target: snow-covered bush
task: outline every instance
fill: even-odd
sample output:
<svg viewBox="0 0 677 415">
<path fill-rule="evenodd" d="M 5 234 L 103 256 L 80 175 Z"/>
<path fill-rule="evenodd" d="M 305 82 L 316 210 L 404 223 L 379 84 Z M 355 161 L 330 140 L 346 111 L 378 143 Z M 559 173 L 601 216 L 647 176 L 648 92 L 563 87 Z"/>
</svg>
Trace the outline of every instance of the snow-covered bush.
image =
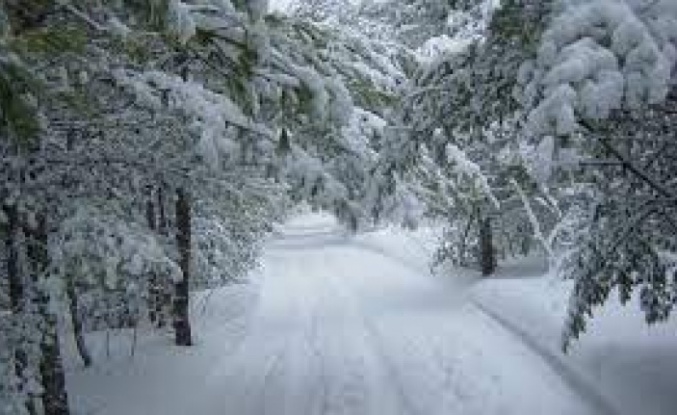
<svg viewBox="0 0 677 415">
<path fill-rule="evenodd" d="M 141 312 L 145 310 L 151 277 L 159 277 L 166 286 L 181 278 L 181 272 L 174 259 L 177 255 L 143 225 L 117 215 L 94 208 L 89 203 L 63 222 L 60 229 L 51 243 L 52 257 L 59 266 L 58 272 L 63 280 L 74 285 L 80 302 L 80 319 L 86 328 L 95 329 L 114 328 L 124 326 L 141 318 Z"/>
</svg>

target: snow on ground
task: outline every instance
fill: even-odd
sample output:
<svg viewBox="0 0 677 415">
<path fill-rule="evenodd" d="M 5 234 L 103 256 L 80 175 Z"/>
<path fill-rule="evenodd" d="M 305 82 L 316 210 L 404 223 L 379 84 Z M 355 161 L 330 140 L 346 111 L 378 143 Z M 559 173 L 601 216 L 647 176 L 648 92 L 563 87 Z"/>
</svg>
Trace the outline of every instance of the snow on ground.
<svg viewBox="0 0 677 415">
<path fill-rule="evenodd" d="M 647 326 L 635 300 L 623 307 L 612 299 L 610 304 L 599 310 L 589 324 L 588 329 L 565 356 L 560 349 L 561 331 L 568 304 L 568 295 L 573 285 L 543 275 L 544 269 L 539 272 L 533 261 L 529 261 L 527 269 L 520 264 L 511 264 L 503 274 L 508 274 L 509 278 L 485 280 L 473 288 L 473 301 L 513 333 L 557 365 L 571 378 L 572 386 L 592 390 L 619 414 L 667 415 L 677 413 L 677 396 L 674 392 L 677 384 L 677 320 L 673 319 L 664 324 Z M 525 274 L 540 277 L 535 279 L 514 277 Z"/>
<path fill-rule="evenodd" d="M 168 328 L 165 333 L 140 328 L 134 355 L 132 357 L 133 333 L 129 330 L 111 331 L 108 342 L 103 332 L 86 338 L 94 359 L 93 367 L 82 370 L 80 361 L 76 358 L 75 347 L 71 342 L 66 342 L 65 364 L 69 397 L 74 407 L 74 415 L 114 414 L 119 415 L 183 415 L 191 413 L 186 399 L 200 396 L 200 385 L 213 363 L 227 356 L 245 334 L 248 315 L 247 311 L 256 300 L 258 276 L 254 275 L 252 283 L 234 285 L 225 289 L 199 293 L 194 296 L 191 309 L 195 346 L 190 348 L 172 347 L 173 337 Z"/>
<path fill-rule="evenodd" d="M 574 366 L 596 360 L 595 351 L 614 351 L 614 357 L 605 355 L 604 378 L 614 377 L 619 388 L 625 369 L 654 371 L 655 365 L 634 362 L 638 354 L 624 343 L 613 346 L 600 340 L 597 348 L 590 348 L 587 338 L 569 361 L 558 353 L 553 338 L 562 321 L 558 314 L 562 292 L 543 278 L 515 279 L 525 273 L 537 276 L 541 270 L 538 261 L 531 261 L 529 273 L 521 265 L 501 269 L 506 278 L 480 281 L 474 273 L 465 272 L 452 276 L 431 276 L 427 263 L 438 231 L 430 227 L 413 233 L 391 228 L 377 229 L 355 237 L 345 234 L 328 215 L 305 213 L 281 226 L 268 244 L 262 266 L 250 284 L 227 287 L 213 292 L 203 308 L 204 292 L 194 304 L 193 320 L 199 344 L 189 349 L 172 348 L 170 337 L 141 333 L 133 360 L 129 356 L 129 332 L 116 336 L 111 342 L 111 358 L 97 345 L 99 361 L 93 369 L 81 370 L 70 357 L 68 376 L 70 394 L 79 414 L 171 415 L 196 414 L 354 415 L 543 414 L 596 414 L 617 413 L 608 400 L 617 396 L 601 392 Z M 668 349 L 651 360 L 667 359 Z M 633 392 L 635 396 L 652 385 L 648 384 Z M 92 338 L 92 342 L 103 345 L 103 338 Z M 677 409 L 668 397 L 662 402 Z M 538 335 L 525 332 L 535 327 Z M 634 382 L 632 376 L 625 376 L 625 381 Z"/>
</svg>

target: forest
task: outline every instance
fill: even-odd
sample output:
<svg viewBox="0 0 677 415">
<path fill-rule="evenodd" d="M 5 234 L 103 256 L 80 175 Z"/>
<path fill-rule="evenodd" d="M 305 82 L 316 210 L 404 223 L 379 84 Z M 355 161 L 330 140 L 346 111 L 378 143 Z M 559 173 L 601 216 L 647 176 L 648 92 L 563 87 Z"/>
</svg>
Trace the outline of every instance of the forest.
<svg viewBox="0 0 677 415">
<path fill-rule="evenodd" d="M 423 227 L 437 235 L 425 261 L 437 279 L 454 280 L 456 269 L 469 270 L 489 281 L 515 259 L 539 257 L 551 279 L 568 283 L 554 351 L 564 357 L 592 331 L 597 313 L 607 304 L 620 302 L 640 314 L 645 324 L 674 324 L 669 314 L 677 303 L 677 0 L 277 0 L 79 0 L 0 0 L 0 415 L 61 415 L 93 413 L 75 409 L 64 365 L 65 343 L 75 343 L 78 358 L 86 369 L 102 363 L 88 345 L 91 335 L 119 331 L 161 334 L 160 349 L 199 348 L 202 331 L 193 323 L 196 294 L 246 286 L 263 263 L 268 270 L 270 241 L 301 210 L 331 215 L 342 238 L 365 238 L 386 226 L 413 234 Z M 389 415 L 388 409 L 321 413 Z M 401 413 L 501 413 L 408 409 Z M 273 283 L 281 292 L 295 290 L 294 280 Z M 214 414 L 284 413 L 240 409 Z M 344 266 L 327 260 L 326 268 Z"/>
</svg>

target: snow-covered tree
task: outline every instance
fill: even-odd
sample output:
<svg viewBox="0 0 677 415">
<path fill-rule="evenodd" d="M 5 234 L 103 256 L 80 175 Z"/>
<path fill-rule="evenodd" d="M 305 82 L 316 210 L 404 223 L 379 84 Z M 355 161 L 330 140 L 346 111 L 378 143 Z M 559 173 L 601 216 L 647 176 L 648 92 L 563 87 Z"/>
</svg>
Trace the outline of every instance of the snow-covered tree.
<svg viewBox="0 0 677 415">
<path fill-rule="evenodd" d="M 559 261 L 561 274 L 576 281 L 564 342 L 581 334 L 587 316 L 617 288 L 625 302 L 636 287 L 648 321 L 665 320 L 677 300 L 674 225 L 674 147 L 669 133 L 675 128 L 677 37 L 677 6 L 673 0 L 549 0 L 459 1 L 410 0 L 356 4 L 319 0 L 300 5 L 290 16 L 268 15 L 266 1 L 164 0 L 7 1 L 0 3 L 0 230 L 2 236 L 0 302 L 0 412 L 68 414 L 56 312 L 67 309 L 82 357 L 88 363 L 85 332 L 133 325 L 146 317 L 159 327 L 171 319 L 177 345 L 193 343 L 188 311 L 189 291 L 222 285 L 242 278 L 256 264 L 263 237 L 296 201 L 331 211 L 352 230 L 385 218 L 413 225 L 422 212 L 448 223 L 447 236 L 438 257 L 466 265 L 478 258 L 484 273 L 492 273 L 498 257 L 538 248 Z"/>
<path fill-rule="evenodd" d="M 174 202 L 172 193 L 202 180 L 228 184 L 232 195 L 244 199 L 261 196 L 271 188 L 249 187 L 248 180 L 261 181 L 262 173 L 253 170 L 242 180 L 229 180 L 204 162 L 208 153 L 200 153 L 199 138 L 211 132 L 198 123 L 187 129 L 183 121 L 192 115 L 163 104 L 151 108 L 125 87 L 122 76 L 140 72 L 134 69 L 169 58 L 170 69 L 182 74 L 176 63 L 184 53 L 177 52 L 173 42 L 184 35 L 177 25 L 179 4 L 168 5 L 163 32 L 143 31 L 151 27 L 131 25 L 134 16 L 141 23 L 146 10 L 114 4 L 105 8 L 90 3 L 38 2 L 29 6 L 9 4 L 7 9 L 13 21 L 12 31 L 3 31 L 3 67 L 2 202 L 8 253 L 6 260 L 9 284 L 8 319 L 11 323 L 8 367 L 16 367 L 15 378 L 7 377 L 2 389 L 15 391 L 17 405 L 31 410 L 39 396 L 47 413 L 68 413 L 59 361 L 54 309 L 48 305 L 68 296 L 81 302 L 71 311 L 91 313 L 78 319 L 86 323 L 102 308 L 110 316 L 113 305 L 118 315 L 105 321 L 104 328 L 121 324 L 121 314 L 133 320 L 139 317 L 142 302 L 121 302 L 130 298 L 143 299 L 153 275 L 160 275 L 177 289 L 173 298 L 175 327 L 182 321 L 187 324 L 188 277 L 191 257 L 190 224 L 185 197 L 174 211 L 180 234 L 176 249 L 172 248 L 169 212 Z M 162 231 L 156 235 L 144 219 L 148 187 L 167 191 L 161 203 L 166 212 Z M 246 225 L 236 251 L 251 264 L 245 252 L 254 249 L 257 241 L 248 234 L 261 235 L 260 224 L 255 230 Z M 192 199 L 209 199 L 216 186 L 197 187 Z M 177 89 L 188 80 L 168 72 L 163 76 Z M 243 177 L 237 166 L 231 166 L 226 173 L 231 176 Z M 44 250 L 51 238 L 54 249 Z M 85 297 L 93 298 L 95 304 L 86 304 Z M 40 68 L 39 75 L 31 72 L 30 67 Z M 190 344 L 190 338 L 184 336 L 183 344 Z M 164 38 L 164 30 L 174 37 Z M 231 189 L 239 184 L 246 189 Z M 81 206 L 90 207 L 82 214 Z M 234 232 L 229 237 L 241 237 Z"/>
<path fill-rule="evenodd" d="M 520 73 L 521 85 L 516 94 L 527 114 L 525 132 L 532 141 L 554 140 L 552 172 L 566 171 L 577 179 L 576 193 L 569 214 L 572 237 L 567 239 L 560 273 L 576 281 L 563 338 L 565 347 L 585 329 L 585 319 L 616 290 L 622 302 L 630 301 L 634 289 L 639 291 L 637 299 L 649 323 L 666 319 L 675 302 L 674 248 L 675 244 L 674 211 L 668 201 L 674 197 L 674 147 L 669 135 L 675 124 L 675 66 L 677 62 L 677 5 L 672 1 L 649 2 L 598 0 L 587 2 L 553 1 L 553 14 L 531 58 L 522 65 Z M 572 165 L 580 168 L 572 173 Z"/>
<path fill-rule="evenodd" d="M 385 137 L 384 132 L 391 108 L 401 94 L 408 75 L 408 65 L 413 59 L 408 49 L 377 38 L 371 38 L 359 28 L 370 27 L 369 23 L 346 29 L 334 20 L 309 21 L 292 18 L 277 18 L 275 35 L 271 37 L 271 43 L 287 61 L 285 65 L 293 76 L 301 79 L 300 88 L 292 85 L 279 92 L 283 104 L 282 130 L 279 149 L 284 156 L 279 169 L 291 186 L 294 198 L 308 200 L 314 205 L 335 212 L 338 218 L 350 227 L 355 228 L 371 221 L 371 179 Z M 359 18 L 358 11 L 345 4 L 346 14 Z M 323 5 L 321 1 L 313 7 Z"/>
<path fill-rule="evenodd" d="M 674 229 L 668 200 L 672 200 L 672 146 L 668 136 L 674 122 L 675 49 L 676 5 L 670 1 L 645 2 L 616 0 L 552 2 L 505 1 L 493 13 L 482 37 L 462 52 L 440 56 L 429 71 L 432 75 L 417 77 L 427 88 L 419 87 L 403 116 L 402 125 L 418 124 L 399 148 L 410 148 L 409 154 L 426 156 L 432 161 L 423 182 L 446 183 L 450 195 L 459 196 L 459 180 L 443 181 L 453 169 L 439 167 L 449 159 L 446 139 L 435 149 L 433 137 L 440 132 L 453 141 L 468 159 L 476 161 L 501 207 L 501 216 L 511 217 L 507 224 L 520 224 L 509 233 L 528 235 L 558 262 L 561 275 L 576 280 L 564 336 L 565 346 L 585 328 L 585 319 L 617 289 L 623 302 L 633 298 L 632 291 L 639 289 L 638 300 L 649 322 L 665 320 L 674 304 Z M 427 192 L 433 201 L 445 201 L 444 192 Z M 458 225 L 451 235 L 465 235 L 464 228 Z M 412 140 L 422 136 L 420 147 L 409 144 Z M 453 243 L 450 248 L 457 251 L 464 243 Z M 433 117 L 421 116 L 433 112 Z"/>
<path fill-rule="evenodd" d="M 370 167 L 383 140 L 383 119 L 403 77 L 400 51 L 345 33 L 336 36 L 319 23 L 265 15 L 266 2 L 162 1 L 149 2 L 47 1 L 3 3 L 0 75 L 2 122 L 2 232 L 8 252 L 2 258 L 8 273 L 7 301 L 3 301 L 3 335 L 6 328 L 8 353 L 1 357 L 13 369 L 2 373 L 2 391 L 15 408 L 31 409 L 41 399 L 48 413 L 68 413 L 59 361 L 54 309 L 68 309 L 82 357 L 87 361 L 84 331 L 129 326 L 148 315 L 158 323 L 171 312 L 178 344 L 191 344 L 187 290 L 211 287 L 242 277 L 256 262 L 258 248 L 271 223 L 284 216 L 288 195 L 335 211 L 346 223 L 357 226 Z"/>
<path fill-rule="evenodd" d="M 391 149 L 383 156 L 392 166 L 409 172 L 410 180 L 419 184 L 417 194 L 427 203 L 429 215 L 444 218 L 448 224 L 447 235 L 436 259 L 440 262 L 450 259 L 459 264 L 468 265 L 477 259 L 485 273 L 491 273 L 495 266 L 497 253 L 506 255 L 528 250 L 534 235 L 538 234 L 533 215 L 527 215 L 523 206 L 540 192 L 542 205 L 533 208 L 550 214 L 556 210 L 527 173 L 520 153 L 522 149 L 517 138 L 521 123 L 520 105 L 510 94 L 518 79 L 519 68 L 528 55 L 526 51 L 515 46 L 534 42 L 534 34 L 541 30 L 545 8 L 541 7 L 524 8 L 518 2 L 508 2 L 497 10 L 493 1 L 468 8 L 447 8 L 447 14 L 483 10 L 484 20 L 470 30 L 457 32 L 453 41 L 456 47 L 421 57 L 418 71 L 402 103 L 397 123 L 399 131 L 391 140 Z M 515 30 L 517 19 L 521 19 L 519 28 Z"/>
</svg>

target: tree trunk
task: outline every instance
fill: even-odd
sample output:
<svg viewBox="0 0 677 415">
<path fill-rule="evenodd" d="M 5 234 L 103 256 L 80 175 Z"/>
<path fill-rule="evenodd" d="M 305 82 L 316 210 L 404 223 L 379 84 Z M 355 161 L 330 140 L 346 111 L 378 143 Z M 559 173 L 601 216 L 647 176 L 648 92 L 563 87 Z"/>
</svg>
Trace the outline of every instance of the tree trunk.
<svg viewBox="0 0 677 415">
<path fill-rule="evenodd" d="M 521 252 L 523 256 L 527 256 L 529 254 L 530 248 L 530 238 L 528 237 L 523 237 L 521 243 Z"/>
<path fill-rule="evenodd" d="M 157 306 L 159 302 L 159 291 L 158 293 L 159 283 L 158 276 L 154 274 L 149 276 L 147 291 L 148 298 L 147 303 L 149 320 L 153 323 L 157 323 L 159 317 L 157 310 Z M 146 205 L 146 215 L 147 225 L 152 232 L 157 231 L 157 220 L 154 202 L 152 192 L 152 188 L 150 188 L 148 198 Z"/>
<path fill-rule="evenodd" d="M 182 273 L 182 279 L 174 284 L 173 312 L 175 335 L 175 344 L 181 346 L 188 346 L 192 345 L 192 340 L 188 309 L 189 303 L 189 288 L 191 253 L 191 208 L 189 199 L 184 189 L 177 189 L 176 213 L 176 240 L 180 258 L 179 263 Z"/>
<path fill-rule="evenodd" d="M 80 318 L 77 296 L 74 283 L 70 277 L 66 283 L 66 287 L 69 304 L 69 309 L 73 333 L 78 352 L 79 353 L 85 367 L 91 366 L 92 362 L 91 356 L 86 346 L 82 326 L 82 322 Z"/>
<path fill-rule="evenodd" d="M 458 264 L 461 266 L 467 266 L 469 262 L 466 262 L 467 240 L 470 233 L 471 228 L 476 216 L 474 212 L 473 212 L 470 217 L 465 227 L 461 238 L 458 256 Z"/>
<path fill-rule="evenodd" d="M 482 275 L 487 276 L 493 274 L 496 268 L 496 253 L 493 244 L 492 226 L 490 217 L 480 217 L 479 227 L 480 226 L 479 232 L 480 264 Z"/>
<path fill-rule="evenodd" d="M 4 209 L 7 217 L 6 236 L 5 243 L 7 255 L 7 272 L 10 300 L 12 310 L 15 314 L 21 311 L 23 304 L 24 291 L 19 270 L 19 255 L 17 247 L 17 236 L 19 229 L 19 221 L 16 206 L 6 206 Z"/>
<path fill-rule="evenodd" d="M 155 307 L 155 312 L 157 320 L 157 327 L 164 327 L 168 318 L 171 299 L 171 292 L 166 280 L 162 280 L 159 276 L 155 276 L 155 289 L 156 295 L 154 303 Z M 157 226 L 158 233 L 163 237 L 168 236 L 168 222 L 167 218 L 164 188 L 164 184 L 159 184 L 157 191 L 157 207 L 158 211 Z"/>
<path fill-rule="evenodd" d="M 48 240 L 47 226 L 43 215 L 38 218 L 37 228 L 26 233 L 30 236 L 28 246 L 28 257 L 32 263 L 33 284 L 36 292 L 35 299 L 36 308 L 43 321 L 43 331 L 40 346 L 41 352 L 40 371 L 43 390 L 42 395 L 42 404 L 45 415 L 66 415 L 70 413 L 68 403 L 64 372 L 61 358 L 56 316 L 50 312 L 50 294 L 43 286 L 43 282 L 49 261 L 47 248 Z"/>
<path fill-rule="evenodd" d="M 25 309 L 25 290 L 19 267 L 19 241 L 20 223 L 16 206 L 5 206 L 4 208 L 7 219 L 5 244 L 7 255 L 6 264 L 6 268 L 11 309 L 13 314 L 19 316 L 23 314 Z M 18 379 L 24 379 L 23 373 L 28 363 L 26 352 L 20 346 L 14 351 L 15 361 L 15 372 Z M 26 403 L 26 408 L 29 414 L 36 414 L 35 406 L 30 398 Z"/>
</svg>

